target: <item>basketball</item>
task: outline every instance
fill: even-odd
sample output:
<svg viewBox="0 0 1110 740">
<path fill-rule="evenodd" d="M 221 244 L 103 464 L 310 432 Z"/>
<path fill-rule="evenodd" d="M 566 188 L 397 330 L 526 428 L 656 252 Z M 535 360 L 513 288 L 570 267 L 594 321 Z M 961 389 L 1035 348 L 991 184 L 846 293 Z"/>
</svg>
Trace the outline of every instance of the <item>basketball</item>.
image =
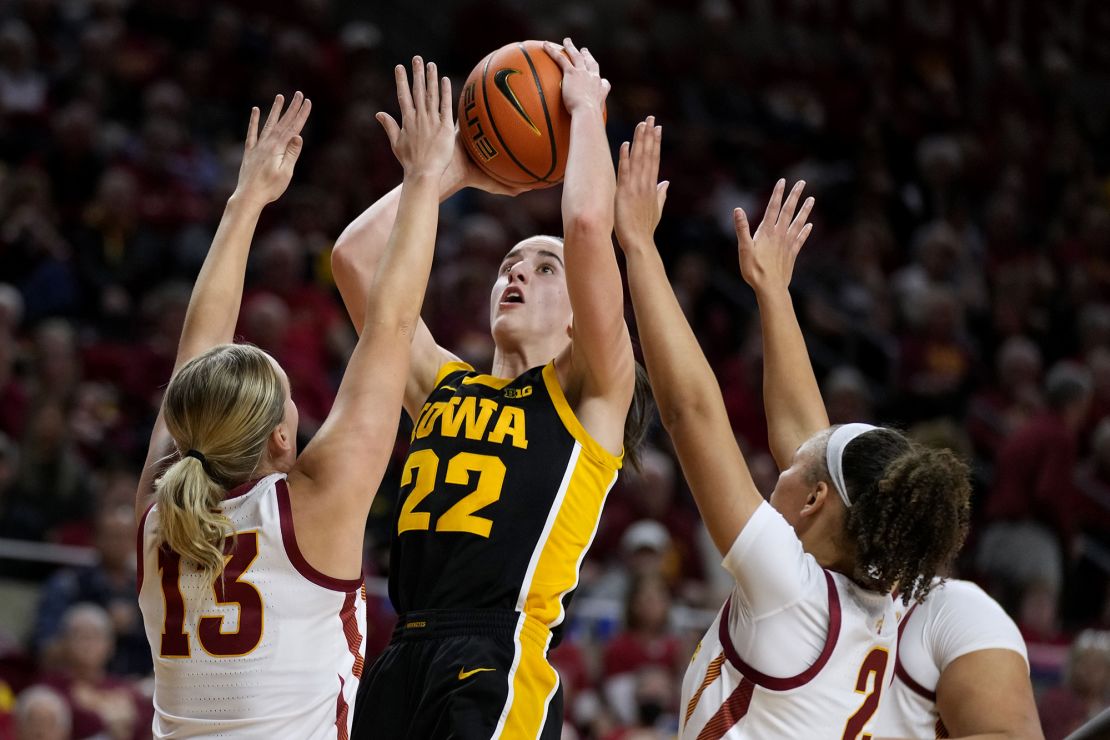
<svg viewBox="0 0 1110 740">
<path fill-rule="evenodd" d="M 459 102 L 458 121 L 467 152 L 477 165 L 496 180 L 514 186 L 554 185 L 562 181 L 567 161 L 571 118 L 561 101 L 562 71 L 544 50 L 542 41 L 530 40 L 506 45 L 486 56 L 472 71 L 463 87 Z"/>
</svg>

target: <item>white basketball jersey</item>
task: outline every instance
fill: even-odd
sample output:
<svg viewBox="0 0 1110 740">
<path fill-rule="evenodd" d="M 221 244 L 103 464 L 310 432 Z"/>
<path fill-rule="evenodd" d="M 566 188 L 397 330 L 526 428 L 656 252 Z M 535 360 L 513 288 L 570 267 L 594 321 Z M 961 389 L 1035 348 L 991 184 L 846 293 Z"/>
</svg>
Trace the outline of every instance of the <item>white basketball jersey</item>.
<svg viewBox="0 0 1110 740">
<path fill-rule="evenodd" d="M 1017 627 L 1001 606 L 976 585 L 967 581 L 949 580 L 931 591 L 924 601 L 906 610 L 897 602 L 900 620 L 895 677 L 883 700 L 879 714 L 878 733 L 883 736 L 927 738 L 948 738 L 949 734 L 939 715 L 936 702 L 936 689 L 941 673 L 954 660 L 969 653 L 986 649 L 1008 649 L 1019 653 L 1028 662 L 1024 641 Z"/>
<path fill-rule="evenodd" d="M 684 677 L 680 710 L 680 737 L 684 740 L 739 740 L 743 738 L 791 738 L 853 740 L 872 734 L 880 698 L 893 673 L 897 623 L 890 595 L 866 591 L 839 573 L 821 569 L 812 557 L 804 553 L 791 527 L 765 503 L 749 523 L 726 558 L 724 566 L 736 575 L 743 568 L 761 570 L 754 578 L 746 572 L 701 642 Z M 782 581 L 800 582 L 807 591 L 777 612 L 773 610 L 740 625 L 732 614 L 741 598 L 755 604 L 752 592 L 758 588 L 773 595 L 784 592 Z M 769 653 L 782 665 L 796 667 L 801 654 L 808 666 L 799 672 L 770 675 L 754 668 L 739 654 L 741 647 L 758 645 L 766 662 Z M 775 634 L 775 627 L 764 625 L 791 610 L 798 610 L 788 620 L 797 626 L 794 638 L 774 638 L 774 645 L 767 645 L 769 635 Z M 753 523 L 765 531 L 743 543 Z M 751 634 L 738 634 L 752 629 L 752 624 L 760 625 L 753 644 Z M 821 650 L 813 661 L 814 645 Z M 821 600 L 819 610 L 809 606 Z"/>
<path fill-rule="evenodd" d="M 364 667 L 365 595 L 362 579 L 344 581 L 321 574 L 306 562 L 297 545 L 285 475 L 275 474 L 229 492 L 221 507 L 232 523 L 237 536 L 226 541 L 227 565 L 212 585 L 193 566 L 159 543 L 159 507 L 150 508 L 139 527 L 139 602 L 154 660 L 155 678 L 153 737 L 158 738 L 220 737 L 346 739 L 349 734 L 358 682 Z"/>
</svg>

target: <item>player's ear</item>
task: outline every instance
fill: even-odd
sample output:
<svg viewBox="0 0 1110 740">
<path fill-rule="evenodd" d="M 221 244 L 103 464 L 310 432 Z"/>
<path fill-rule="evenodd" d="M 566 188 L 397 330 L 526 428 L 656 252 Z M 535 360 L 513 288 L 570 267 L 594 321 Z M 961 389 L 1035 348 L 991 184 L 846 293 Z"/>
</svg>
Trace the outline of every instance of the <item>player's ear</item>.
<svg viewBox="0 0 1110 740">
<path fill-rule="evenodd" d="M 805 501 L 800 512 L 801 516 L 806 517 L 811 517 L 818 514 L 824 506 L 831 491 L 829 485 L 824 481 L 818 481 L 814 486 L 807 494 Z"/>
<path fill-rule="evenodd" d="M 272 431 L 268 440 L 267 444 L 271 459 L 277 459 L 292 449 L 295 442 L 295 435 L 291 434 L 285 423 L 279 423 Z"/>
</svg>

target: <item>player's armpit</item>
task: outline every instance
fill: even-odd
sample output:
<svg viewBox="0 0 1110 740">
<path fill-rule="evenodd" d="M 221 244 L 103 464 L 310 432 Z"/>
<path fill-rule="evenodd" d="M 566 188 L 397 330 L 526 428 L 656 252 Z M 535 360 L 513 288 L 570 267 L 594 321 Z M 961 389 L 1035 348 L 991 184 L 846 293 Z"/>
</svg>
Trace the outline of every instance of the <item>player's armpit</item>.
<svg viewBox="0 0 1110 740">
<path fill-rule="evenodd" d="M 973 652 L 956 659 L 943 670 L 937 688 L 937 705 L 940 716 L 951 737 L 979 740 L 1012 740 L 1043 739 L 1026 662 L 1019 653 L 1005 649 L 987 649 Z"/>
</svg>

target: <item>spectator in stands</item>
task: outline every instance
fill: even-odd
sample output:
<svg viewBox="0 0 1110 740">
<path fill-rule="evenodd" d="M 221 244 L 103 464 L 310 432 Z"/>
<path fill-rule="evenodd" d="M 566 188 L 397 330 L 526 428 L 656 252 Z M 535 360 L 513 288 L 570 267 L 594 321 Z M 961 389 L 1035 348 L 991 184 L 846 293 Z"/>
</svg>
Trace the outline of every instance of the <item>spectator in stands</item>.
<svg viewBox="0 0 1110 740">
<path fill-rule="evenodd" d="M 584 590 L 583 596 L 614 600 L 623 602 L 627 599 L 632 583 L 637 577 L 650 575 L 665 576 L 669 570 L 668 561 L 673 562 L 674 554 L 671 538 L 664 526 L 656 521 L 645 519 L 634 523 L 625 530 L 620 542 L 620 557 L 609 565 L 601 576 Z"/>
<path fill-rule="evenodd" d="M 62 526 L 87 524 L 91 511 L 88 470 L 74 448 L 67 425 L 66 407 L 56 398 L 46 398 L 33 410 L 29 420 L 27 433 L 21 450 L 19 471 L 6 514 L 2 531 L 7 536 L 39 540 L 60 536 Z"/>
<path fill-rule="evenodd" d="M 102 736 L 111 740 L 141 740 L 151 735 L 152 707 L 131 684 L 108 674 L 107 669 L 113 648 L 113 632 L 112 619 L 104 609 L 94 604 L 83 603 L 71 607 L 63 616 L 58 670 L 45 676 L 42 682 L 61 692 L 73 713 L 73 740 Z"/>
<path fill-rule="evenodd" d="M 605 648 L 603 663 L 603 673 L 606 679 L 624 674 L 636 672 L 644 666 L 655 665 L 674 671 L 683 663 L 685 657 L 680 654 L 680 642 L 669 630 L 669 615 L 672 604 L 671 595 L 667 584 L 659 574 L 647 573 L 634 578 L 626 602 L 624 618 L 625 628 Z"/>
<path fill-rule="evenodd" d="M 1075 542 L 1077 500 L 1073 480 L 1077 460 L 1078 432 L 1085 420 L 1091 397 L 1091 380 L 1085 368 L 1071 363 L 1060 363 L 1051 370 L 1045 383 L 1046 410 L 1028 421 L 1005 441 L 998 454 L 994 486 L 987 504 L 986 513 L 991 522 L 984 531 L 977 555 L 978 569 L 992 580 L 995 588 L 1010 591 L 998 600 L 1012 610 L 1015 606 L 1015 594 L 1038 582 L 1059 594 L 1062 587 L 1065 563 Z"/>
<path fill-rule="evenodd" d="M 1110 632 L 1086 630 L 1078 636 L 1072 646 L 1065 670 L 1064 685 L 1044 692 L 1040 698 L 1038 705 L 1046 740 L 1060 740 L 1105 708 L 1110 700 Z"/>
<path fill-rule="evenodd" d="M 62 569 L 56 572 L 42 588 L 32 638 L 43 664 L 55 668 L 63 667 L 60 656 L 65 650 L 65 637 L 62 633 L 64 617 L 74 605 L 82 603 L 97 604 L 110 616 L 115 650 L 106 669 L 114 676 L 146 676 L 152 668 L 150 651 L 135 597 L 136 570 L 135 559 L 135 526 L 133 509 L 130 505 L 103 508 L 97 515 L 95 525 L 95 545 L 99 561 L 95 565 Z"/>
<path fill-rule="evenodd" d="M 42 685 L 35 685 L 24 690 L 18 697 L 13 714 L 15 722 L 15 740 L 71 740 L 72 718 L 71 712 L 64 698 L 52 688 Z"/>
<path fill-rule="evenodd" d="M 989 460 L 994 460 L 1003 441 L 1041 409 L 1043 402 L 1041 388 L 1042 353 L 1035 343 L 1023 336 L 1015 336 L 1006 340 L 997 352 L 994 382 L 985 385 L 972 397 L 968 411 L 967 425 L 976 453 Z"/>
</svg>

